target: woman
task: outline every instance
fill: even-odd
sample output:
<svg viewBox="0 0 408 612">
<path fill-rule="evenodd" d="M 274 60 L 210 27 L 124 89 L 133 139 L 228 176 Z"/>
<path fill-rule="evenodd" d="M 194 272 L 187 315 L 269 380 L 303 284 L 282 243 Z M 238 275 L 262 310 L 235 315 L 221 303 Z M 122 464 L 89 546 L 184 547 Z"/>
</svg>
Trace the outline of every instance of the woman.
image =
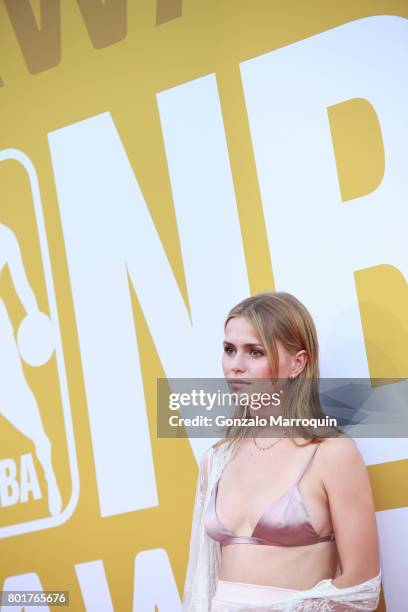
<svg viewBox="0 0 408 612">
<path fill-rule="evenodd" d="M 377 610 L 381 581 L 375 514 L 367 470 L 353 440 L 345 436 L 318 438 L 312 428 L 304 426 L 282 431 L 280 437 L 258 437 L 245 426 L 228 429 L 225 437 L 207 450 L 201 461 L 194 508 L 189 560 L 182 609 L 187 612 L 262 611 L 278 610 L 315 611 Z M 258 380 L 261 385 L 268 379 L 274 384 L 286 378 L 282 396 L 284 417 L 322 416 L 318 391 L 318 348 L 315 326 L 306 308 L 289 293 L 263 293 L 249 298 L 231 310 L 226 319 L 223 364 L 224 375 L 233 388 L 248 391 Z M 254 412 L 249 406 L 237 405 L 234 416 L 253 416 Z"/>
</svg>

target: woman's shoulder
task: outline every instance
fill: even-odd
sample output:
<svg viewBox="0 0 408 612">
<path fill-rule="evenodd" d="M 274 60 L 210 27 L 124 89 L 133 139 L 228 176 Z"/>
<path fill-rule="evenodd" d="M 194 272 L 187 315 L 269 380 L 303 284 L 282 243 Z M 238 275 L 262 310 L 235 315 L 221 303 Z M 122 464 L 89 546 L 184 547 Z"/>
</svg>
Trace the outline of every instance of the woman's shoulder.
<svg viewBox="0 0 408 612">
<path fill-rule="evenodd" d="M 222 438 L 215 443 L 211 446 L 209 447 L 208 451 L 216 452 L 218 451 L 225 450 L 230 447 L 231 444 L 233 444 L 234 440 L 230 438 Z"/>
<path fill-rule="evenodd" d="M 226 448 L 225 442 L 227 442 L 227 440 L 222 439 L 211 445 L 203 452 L 201 461 L 203 462 L 207 462 L 211 457 L 226 449 Z"/>
<path fill-rule="evenodd" d="M 333 453 L 338 452 L 353 452 L 358 451 L 358 447 L 353 438 L 344 433 L 334 437 L 318 438 L 317 441 L 322 447 L 327 452 Z"/>
<path fill-rule="evenodd" d="M 333 437 L 317 437 L 311 438 L 295 437 L 291 437 L 292 442 L 298 446 L 319 446 L 327 452 L 347 452 L 347 449 L 357 449 L 357 445 L 351 437 L 346 434 L 341 433 L 337 436 Z"/>
<path fill-rule="evenodd" d="M 221 461 L 231 457 L 234 450 L 236 448 L 235 439 L 227 438 L 222 438 L 212 445 L 205 451 L 204 455 L 209 459 L 213 459 L 215 458 L 221 460 Z"/>
<path fill-rule="evenodd" d="M 297 447 L 318 446 L 318 461 L 323 464 L 328 461 L 328 465 L 337 465 L 339 461 L 350 463 L 361 463 L 363 460 L 357 445 L 353 439 L 346 434 L 341 434 L 335 437 L 322 437 L 309 439 L 300 437 L 292 437 L 292 441 Z"/>
<path fill-rule="evenodd" d="M 338 474 L 338 470 L 343 470 L 346 474 L 349 470 L 353 470 L 357 466 L 365 466 L 364 460 L 354 439 L 347 435 L 339 435 L 338 437 L 319 438 L 319 463 L 323 466 L 325 471 Z"/>
</svg>

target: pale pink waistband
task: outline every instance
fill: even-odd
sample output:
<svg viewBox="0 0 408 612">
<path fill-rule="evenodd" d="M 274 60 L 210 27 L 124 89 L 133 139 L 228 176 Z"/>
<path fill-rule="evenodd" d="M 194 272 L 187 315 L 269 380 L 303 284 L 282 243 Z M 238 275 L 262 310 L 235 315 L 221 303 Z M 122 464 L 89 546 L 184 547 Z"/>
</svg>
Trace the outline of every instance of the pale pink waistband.
<svg viewBox="0 0 408 612">
<path fill-rule="evenodd" d="M 265 604 L 286 601 L 287 599 L 300 591 L 294 589 L 290 589 L 264 585 L 260 585 L 240 582 L 219 580 L 213 600 L 213 602 L 237 603 Z"/>
</svg>

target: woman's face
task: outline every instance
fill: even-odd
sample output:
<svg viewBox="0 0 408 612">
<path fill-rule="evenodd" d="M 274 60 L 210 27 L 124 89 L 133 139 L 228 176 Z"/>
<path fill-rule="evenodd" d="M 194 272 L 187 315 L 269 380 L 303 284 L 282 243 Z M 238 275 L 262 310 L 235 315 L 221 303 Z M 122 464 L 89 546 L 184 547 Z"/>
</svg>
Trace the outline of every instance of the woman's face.
<svg viewBox="0 0 408 612">
<path fill-rule="evenodd" d="M 229 320 L 225 329 L 224 349 L 222 360 L 222 365 L 225 378 L 229 380 L 264 378 L 270 379 L 275 378 L 264 347 L 253 326 L 246 317 L 234 317 Z M 279 341 L 276 341 L 279 359 L 279 368 L 277 378 L 288 378 L 298 373 L 299 357 L 306 351 L 301 351 L 295 355 L 290 354 Z"/>
</svg>

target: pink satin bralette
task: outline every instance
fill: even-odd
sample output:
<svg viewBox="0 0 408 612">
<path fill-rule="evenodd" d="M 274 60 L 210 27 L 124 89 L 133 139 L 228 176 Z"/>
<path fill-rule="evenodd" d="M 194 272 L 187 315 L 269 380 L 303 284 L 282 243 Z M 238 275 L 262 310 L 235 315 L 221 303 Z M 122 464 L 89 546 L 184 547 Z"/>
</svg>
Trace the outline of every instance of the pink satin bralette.
<svg viewBox="0 0 408 612">
<path fill-rule="evenodd" d="M 273 504 L 267 508 L 258 521 L 251 536 L 237 536 L 222 525 L 218 518 L 216 510 L 216 502 L 219 478 L 214 486 L 204 518 L 204 524 L 207 534 L 213 539 L 225 545 L 230 544 L 250 544 L 284 546 L 300 546 L 314 544 L 325 541 L 333 541 L 335 537 L 334 532 L 319 537 L 311 524 L 309 515 L 298 487 L 300 481 L 312 460 L 320 444 L 318 444 L 312 454 L 297 480 L 290 488 L 277 498 Z"/>
</svg>

